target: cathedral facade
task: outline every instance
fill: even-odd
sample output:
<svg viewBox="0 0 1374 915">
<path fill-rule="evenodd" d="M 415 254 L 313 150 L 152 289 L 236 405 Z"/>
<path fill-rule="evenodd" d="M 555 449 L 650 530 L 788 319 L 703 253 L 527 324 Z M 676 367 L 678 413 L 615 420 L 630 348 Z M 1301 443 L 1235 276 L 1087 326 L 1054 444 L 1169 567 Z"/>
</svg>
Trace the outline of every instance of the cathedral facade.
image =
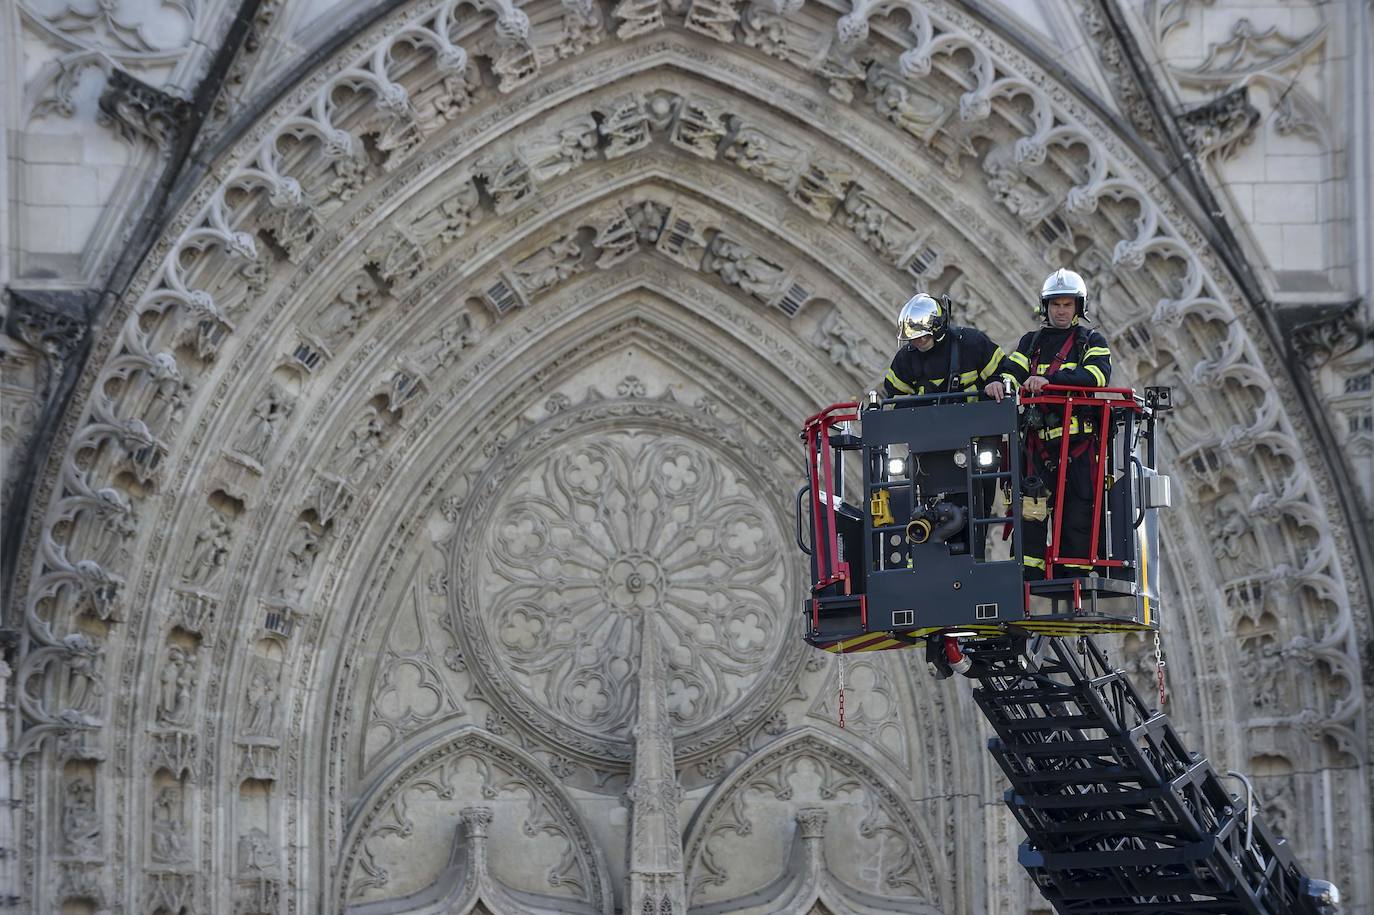
<svg viewBox="0 0 1374 915">
<path fill-rule="evenodd" d="M 1121 385 L 1171 385 L 1176 403 L 1160 451 L 1176 491 L 1163 531 L 1163 640 L 1103 640 L 1146 692 L 1166 659 L 1168 713 L 1195 748 L 1254 783 L 1256 804 L 1313 873 L 1339 884 L 1353 913 L 1373 908 L 1373 540 L 1374 8 L 1369 4 L 1159 0 L 172 0 L 18 0 L 4 4 L 3 414 L 4 467 L 0 893 L 17 911 L 164 915 L 447 912 L 635 913 L 1049 913 L 1015 859 L 1019 840 L 967 681 L 933 681 L 917 652 L 879 652 L 837 661 L 800 641 L 806 572 L 794 531 L 803 417 L 874 386 L 892 354 L 895 311 L 916 290 L 952 296 L 956 316 L 1007 346 L 1033 325 L 1040 279 L 1058 265 L 1083 274 Z"/>
</svg>

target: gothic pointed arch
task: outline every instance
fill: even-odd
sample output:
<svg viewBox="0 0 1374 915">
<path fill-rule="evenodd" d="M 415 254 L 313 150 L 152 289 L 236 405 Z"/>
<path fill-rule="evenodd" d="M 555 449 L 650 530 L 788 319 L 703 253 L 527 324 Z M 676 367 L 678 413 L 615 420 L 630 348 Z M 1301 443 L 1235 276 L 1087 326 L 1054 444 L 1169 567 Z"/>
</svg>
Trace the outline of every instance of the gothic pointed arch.
<svg viewBox="0 0 1374 915">
<path fill-rule="evenodd" d="M 689 823 L 685 845 L 688 902 L 694 911 L 738 911 L 758 904 L 761 911 L 809 911 L 814 904 L 835 905 L 847 899 L 864 910 L 902 912 L 946 912 L 958 897 L 955 879 L 924 822 L 906 805 L 899 783 L 872 761 L 859 746 L 838 735 L 808 728 L 791 733 L 746 759 L 714 788 Z M 798 822 L 798 834 L 793 838 L 773 824 Z M 751 867 L 737 866 L 748 855 Z"/>
<path fill-rule="evenodd" d="M 27 795 L 70 816 L 30 815 L 22 881 L 34 900 L 116 899 L 132 910 L 214 910 L 231 886 L 242 912 L 308 910 L 341 864 L 364 788 L 429 745 L 480 729 L 584 794 L 565 803 L 607 804 L 624 787 L 633 710 L 616 689 L 634 672 L 629 638 L 647 601 L 676 603 L 675 649 L 668 654 L 678 756 L 698 788 L 740 784 L 742 759 L 802 765 L 819 793 L 842 757 L 875 821 L 837 812 L 833 828 L 884 836 L 940 879 L 930 904 L 962 912 L 937 846 L 903 805 L 913 791 L 883 772 L 918 765 L 954 785 L 968 770 L 922 759 L 917 738 L 876 728 L 856 743 L 823 730 L 825 677 L 787 636 L 800 573 L 788 526 L 795 458 L 785 449 L 801 416 L 870 384 L 887 361 L 889 305 L 916 286 L 953 294 L 968 319 L 1009 341 L 1025 322 L 1021 293 L 1051 261 L 1073 263 L 1096 287 L 1123 383 L 1175 383 L 1181 400 L 1166 448 L 1187 493 L 1166 532 L 1171 575 L 1170 667 L 1178 713 L 1237 765 L 1260 764 L 1301 848 L 1331 825 L 1313 811 L 1367 808 L 1368 732 L 1357 646 L 1370 635 L 1357 562 L 1303 409 L 1270 371 L 1278 355 L 1197 221 L 1096 106 L 967 9 L 936 2 L 825 4 L 479 3 L 428 0 L 391 6 L 227 137 L 211 171 L 185 199 L 100 333 L 36 495 L 22 555 L 24 636 L 16 683 L 16 749 Z M 907 695 L 938 689 L 889 661 L 885 673 Z M 919 883 L 885 859 L 882 893 Z M 1354 859 L 1336 850 L 1324 871 L 1340 879 Z M 1127 643 L 1125 662 L 1143 669 L 1146 646 Z M 1252 692 L 1206 687 L 1243 674 Z M 808 713 L 817 729 L 784 737 Z"/>
</svg>

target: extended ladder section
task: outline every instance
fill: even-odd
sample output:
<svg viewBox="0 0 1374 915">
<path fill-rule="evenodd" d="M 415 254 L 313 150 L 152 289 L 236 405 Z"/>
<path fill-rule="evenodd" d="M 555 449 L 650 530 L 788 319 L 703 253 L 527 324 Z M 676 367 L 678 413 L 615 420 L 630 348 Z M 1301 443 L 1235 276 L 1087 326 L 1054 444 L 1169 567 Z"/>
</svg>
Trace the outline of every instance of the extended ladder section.
<svg viewBox="0 0 1374 915">
<path fill-rule="evenodd" d="M 1106 655 L 1088 639 L 1041 638 L 1028 653 L 1025 641 L 1010 638 L 968 643 L 964 650 L 973 663 L 968 675 L 980 682 L 973 695 L 998 735 L 988 746 L 1012 783 L 1005 800 L 1028 836 L 1020 850 L 1019 859 L 1058 913 L 1332 913 L 1339 894 L 1332 885 L 1304 875 L 1287 843 L 1254 817 L 1249 802 L 1230 793 L 1204 756 L 1185 747 L 1166 715 L 1147 707 L 1124 673 L 1109 666 Z"/>
</svg>

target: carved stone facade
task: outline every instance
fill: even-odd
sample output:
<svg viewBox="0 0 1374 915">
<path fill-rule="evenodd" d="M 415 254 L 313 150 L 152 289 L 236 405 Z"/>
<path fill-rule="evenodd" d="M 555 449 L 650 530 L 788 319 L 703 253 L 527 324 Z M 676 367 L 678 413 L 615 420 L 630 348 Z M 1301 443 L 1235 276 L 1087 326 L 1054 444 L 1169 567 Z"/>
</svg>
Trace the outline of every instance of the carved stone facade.
<svg viewBox="0 0 1374 915">
<path fill-rule="evenodd" d="M 1197 8 L 1237 4 L 1152 3 L 1131 19 L 1115 4 L 820 4 L 413 0 L 366 21 L 299 71 L 287 69 L 345 19 L 327 3 L 258 4 L 247 43 L 226 68 L 209 68 L 225 3 L 167 4 L 163 16 L 139 23 L 118 3 L 94 11 L 25 2 L 9 13 L 26 37 L 20 255 L 7 261 L 5 449 L 16 454 L 43 425 L 6 566 L 8 655 L 4 786 L 18 854 L 0 856 L 0 881 L 36 912 L 1018 912 L 1045 910 L 1015 862 L 1016 830 L 961 682 L 932 682 L 907 652 L 850 660 L 845 729 L 839 727 L 834 659 L 812 652 L 797 637 L 804 578 L 792 533 L 799 421 L 819 405 L 848 398 L 878 378 L 888 359 L 893 307 L 916 289 L 952 294 L 966 319 L 1008 344 L 1026 327 L 1028 290 L 1061 263 L 1087 276 L 1114 350 L 1117 382 L 1174 385 L 1178 407 L 1160 444 L 1180 493 L 1165 530 L 1170 712 L 1197 748 L 1253 778 L 1269 821 L 1280 824 L 1313 872 L 1338 882 L 1357 908 L 1373 901 L 1368 691 L 1373 688 L 1365 503 L 1355 491 L 1371 468 L 1367 265 L 1278 263 L 1245 238 L 1226 250 L 1206 210 L 1160 176 L 1191 168 L 1239 208 L 1239 179 L 1230 170 L 1283 151 L 1269 141 L 1317 142 L 1332 156 L 1369 155 L 1369 137 L 1336 149 L 1306 62 L 1328 58 L 1336 25 L 1324 19 L 1300 35 L 1209 15 L 1193 61 L 1168 56 L 1180 36 L 1202 32 Z M 151 250 L 118 253 L 138 189 L 186 167 Z M 207 67 L 225 78 L 197 145 L 198 159 L 168 164 L 164 150 Z M 39 142 L 63 124 L 94 156 L 121 149 L 89 207 L 59 142 Z M 1131 48 L 1162 49 L 1154 95 L 1131 83 Z M 31 288 L 107 288 L 114 294 L 64 293 L 81 308 L 43 308 Z M 1138 639 L 1108 647 L 1143 678 L 1150 664 Z M 102 86 L 128 132 L 96 123 Z M 46 242 L 34 226 L 63 209 L 67 234 Z M 78 232 L 76 210 L 98 209 L 103 229 Z M 1300 311 L 1292 283 L 1321 272 Z M 1167 160 L 1168 136 L 1194 160 Z"/>
</svg>

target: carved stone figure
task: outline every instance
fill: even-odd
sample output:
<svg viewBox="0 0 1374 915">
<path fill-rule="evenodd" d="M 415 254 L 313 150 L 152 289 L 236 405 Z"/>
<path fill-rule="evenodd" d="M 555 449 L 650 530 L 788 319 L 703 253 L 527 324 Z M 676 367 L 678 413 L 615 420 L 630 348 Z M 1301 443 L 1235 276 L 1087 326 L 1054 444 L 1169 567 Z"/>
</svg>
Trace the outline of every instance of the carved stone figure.
<svg viewBox="0 0 1374 915">
<path fill-rule="evenodd" d="M 256 460 L 262 461 L 275 440 L 281 425 L 290 415 L 295 403 L 278 384 L 270 383 L 263 395 L 252 408 L 249 421 L 235 443 L 235 448 L 243 454 Z"/>
<path fill-rule="evenodd" d="M 725 154 L 726 158 L 735 162 L 746 172 L 768 182 L 786 187 L 790 185 L 805 161 L 805 155 L 803 151 L 757 129 L 747 126 L 741 128 Z"/>
<path fill-rule="evenodd" d="M 895 264 L 899 261 L 913 238 L 914 230 L 881 205 L 869 194 L 860 190 L 856 186 L 844 200 L 845 223 L 863 242 L 883 259 Z"/>
<path fill-rule="evenodd" d="M 207 525 L 197 532 L 190 554 L 184 567 L 183 580 L 194 587 L 206 587 L 215 583 L 223 569 L 229 551 L 232 535 L 232 529 L 227 521 L 216 513 L 212 513 Z"/>
<path fill-rule="evenodd" d="M 575 235 L 564 236 L 517 264 L 513 270 L 527 292 L 532 295 L 556 285 L 581 271 L 582 252 Z"/>
<path fill-rule="evenodd" d="M 747 293 L 767 302 L 781 293 L 785 274 L 784 270 L 750 251 L 738 242 L 719 236 L 708 250 L 702 265 L 704 270 L 718 274 L 726 284 L 738 287 Z"/>
<path fill-rule="evenodd" d="M 188 856 L 183 808 L 183 789 L 179 786 L 168 785 L 157 789 L 154 795 L 151 816 L 151 855 L 153 860 L 165 864 L 177 864 L 186 860 Z"/>
<path fill-rule="evenodd" d="M 413 366 L 422 376 L 434 373 L 453 363 L 459 354 L 478 339 L 471 313 L 463 311 L 445 322 L 413 350 L 407 353 L 403 360 L 406 365 Z"/>
<path fill-rule="evenodd" d="M 830 356 L 833 363 L 844 367 L 856 375 L 868 375 L 871 368 L 865 358 L 865 339 L 844 321 L 838 309 L 833 309 L 820 324 L 813 338 L 813 342 Z"/>
<path fill-rule="evenodd" d="M 320 547 L 320 538 L 309 521 L 299 521 L 285 549 L 285 556 L 275 572 L 269 592 L 269 597 L 281 599 L 293 604 L 298 604 L 308 586 L 311 572 Z"/>
<path fill-rule="evenodd" d="M 928 142 L 945 119 L 946 107 L 939 101 L 919 93 L 896 75 L 875 64 L 870 66 L 868 73 L 868 83 L 871 99 L 878 113 L 902 129 L 924 142 Z"/>
<path fill-rule="evenodd" d="M 367 418 L 361 425 L 351 430 L 346 438 L 338 443 L 333 466 L 343 479 L 356 484 L 370 474 L 380 460 L 383 449 L 386 429 L 382 421 L 374 415 Z"/>
<path fill-rule="evenodd" d="M 103 649 L 89 636 L 78 632 L 70 634 L 63 639 L 66 667 L 64 709 L 73 712 L 84 722 L 90 724 L 98 723 L 103 693 Z"/>
<path fill-rule="evenodd" d="M 348 281 L 338 295 L 337 299 L 318 313 L 314 327 L 326 344 L 336 347 L 353 336 L 373 311 L 380 307 L 381 301 L 376 287 L 366 273 L 357 273 Z"/>
<path fill-rule="evenodd" d="M 177 645 L 172 645 L 168 652 L 167 660 L 159 676 L 160 683 L 156 717 L 159 724 L 170 727 L 184 727 L 190 725 L 193 715 L 193 704 L 197 674 L 198 659 L 196 654 Z"/>
<path fill-rule="evenodd" d="M 597 151 L 599 131 L 596 121 L 591 115 L 582 115 L 558 127 L 552 135 L 536 140 L 523 150 L 535 181 L 542 182 L 566 173 L 593 156 Z"/>
<path fill-rule="evenodd" d="M 248 718 L 244 727 L 244 735 L 249 736 L 272 736 L 279 696 L 278 688 L 275 678 L 261 669 L 255 671 L 247 688 L 246 696 L 248 707 Z"/>
<path fill-rule="evenodd" d="M 95 805 L 95 789 L 90 777 L 79 775 L 67 782 L 61 814 L 61 827 L 66 852 L 77 857 L 86 857 L 99 854 L 101 830 Z"/>
<path fill-rule="evenodd" d="M 243 876 L 260 877 L 278 873 L 280 854 L 266 832 L 255 827 L 239 837 L 237 849 L 239 874 Z"/>
</svg>

